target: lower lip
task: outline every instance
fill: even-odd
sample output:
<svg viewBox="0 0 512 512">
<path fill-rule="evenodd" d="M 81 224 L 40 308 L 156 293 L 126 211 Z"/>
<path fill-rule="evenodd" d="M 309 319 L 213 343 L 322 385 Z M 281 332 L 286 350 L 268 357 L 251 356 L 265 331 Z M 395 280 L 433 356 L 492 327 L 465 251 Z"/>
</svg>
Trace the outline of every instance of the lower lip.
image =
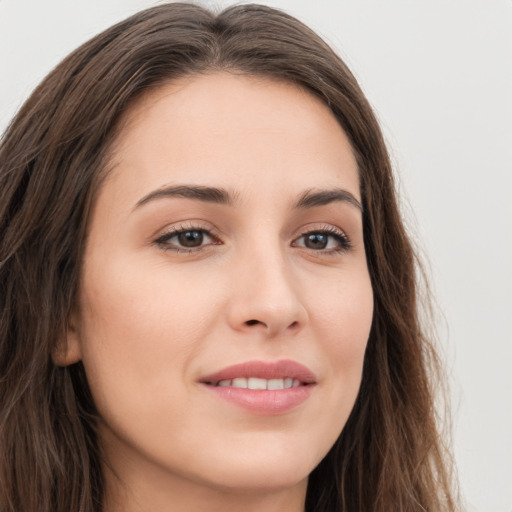
<svg viewBox="0 0 512 512">
<path fill-rule="evenodd" d="M 291 410 L 303 403 L 310 395 L 314 385 L 310 384 L 297 387 L 277 390 L 253 390 L 246 388 L 241 388 L 217 386 L 204 384 L 204 386 L 219 397 L 248 411 L 259 414 L 270 415 L 275 415 L 282 414 Z"/>
</svg>

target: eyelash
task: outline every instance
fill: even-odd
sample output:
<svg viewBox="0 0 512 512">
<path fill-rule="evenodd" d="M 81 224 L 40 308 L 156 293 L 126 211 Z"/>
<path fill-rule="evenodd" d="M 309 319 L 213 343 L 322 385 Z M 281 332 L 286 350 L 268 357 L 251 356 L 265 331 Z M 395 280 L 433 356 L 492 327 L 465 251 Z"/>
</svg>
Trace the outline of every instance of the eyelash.
<svg viewBox="0 0 512 512">
<path fill-rule="evenodd" d="M 342 231 L 329 225 L 329 227 L 319 229 L 315 229 L 303 232 L 294 242 L 308 235 L 326 235 L 333 238 L 339 245 L 337 248 L 325 250 L 323 249 L 319 250 L 311 249 L 304 247 L 314 252 L 320 252 L 327 255 L 338 254 L 348 252 L 352 248 L 352 244 L 350 238 Z"/>
<path fill-rule="evenodd" d="M 166 251 L 172 251 L 178 253 L 186 253 L 188 254 L 195 253 L 204 249 L 205 245 L 201 245 L 194 248 L 188 248 L 168 244 L 171 239 L 187 232 L 199 232 L 211 239 L 217 241 L 206 245 L 219 245 L 221 242 L 207 229 L 196 226 L 178 226 L 171 229 L 166 233 L 157 238 L 154 243 L 162 249 Z M 340 245 L 336 248 L 327 249 L 313 249 L 302 246 L 298 246 L 315 253 L 320 253 L 324 255 L 334 255 L 347 252 L 352 248 L 352 243 L 348 236 L 342 231 L 336 228 L 331 226 L 323 228 L 310 230 L 304 232 L 292 242 L 296 243 L 296 241 L 309 235 L 326 235 L 334 239 Z"/>
<path fill-rule="evenodd" d="M 202 245 L 196 248 L 188 248 L 177 246 L 173 246 L 168 243 L 173 238 L 188 232 L 200 232 L 204 234 L 208 237 L 214 240 L 218 240 L 209 230 L 196 226 L 190 226 L 186 227 L 182 226 L 177 226 L 179 227 L 172 228 L 166 233 L 157 238 L 154 243 L 161 247 L 164 251 L 173 251 L 179 253 L 194 253 L 201 250 L 206 246 Z M 219 245 L 221 242 L 215 242 L 211 245 Z"/>
</svg>

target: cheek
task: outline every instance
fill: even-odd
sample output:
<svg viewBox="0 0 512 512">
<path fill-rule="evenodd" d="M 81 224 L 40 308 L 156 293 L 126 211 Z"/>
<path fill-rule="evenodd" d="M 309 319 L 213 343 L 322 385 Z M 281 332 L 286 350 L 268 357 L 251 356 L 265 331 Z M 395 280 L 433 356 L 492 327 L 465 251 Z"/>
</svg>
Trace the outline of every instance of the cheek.
<svg viewBox="0 0 512 512">
<path fill-rule="evenodd" d="M 174 271 L 162 262 L 139 260 L 134 262 L 129 256 L 102 258 L 102 263 L 89 257 L 89 266 L 84 270 L 83 288 L 81 296 L 81 317 L 80 334 L 83 359 L 91 389 L 98 400 L 108 391 L 117 393 L 123 391 L 117 383 L 121 382 L 144 390 L 169 385 L 169 381 L 183 381 L 189 364 L 202 350 L 220 317 L 222 287 L 216 282 L 214 273 L 207 275 L 203 272 L 192 274 L 181 271 Z M 200 284 L 200 294 L 197 288 Z"/>
<path fill-rule="evenodd" d="M 201 329 L 200 322 L 194 321 L 197 316 L 192 293 L 184 293 L 175 278 L 166 280 L 165 273 L 148 273 L 144 266 L 123 265 L 123 261 L 118 259 L 115 265 L 96 266 L 84 274 L 84 285 L 81 296 L 81 310 L 80 337 L 83 359 L 93 394 L 98 401 L 105 391 L 112 392 L 123 391 L 118 383 L 123 382 L 123 386 L 132 386 L 147 390 L 150 383 L 159 386 L 159 376 L 174 372 L 176 379 L 183 365 L 173 363 L 184 361 L 192 356 L 194 345 L 191 341 L 197 339 Z M 165 368 L 164 372 L 156 371 Z"/>
<path fill-rule="evenodd" d="M 326 288 L 322 290 L 317 290 L 314 296 L 314 305 L 310 308 L 315 310 L 314 315 L 319 325 L 329 332 L 329 339 L 343 339 L 348 349 L 353 345 L 358 346 L 366 342 L 369 334 L 373 316 L 373 292 L 370 279 L 367 271 L 353 272 L 341 272 L 337 279 L 332 279 L 325 284 Z"/>
<path fill-rule="evenodd" d="M 332 282 L 327 293 L 317 295 L 315 314 L 312 319 L 320 336 L 320 343 L 329 359 L 333 379 L 339 383 L 341 387 L 335 389 L 338 393 L 342 387 L 343 392 L 353 396 L 354 401 L 360 385 L 364 357 L 373 318 L 373 293 L 369 276 L 366 271 L 359 274 L 342 275 L 339 280 Z"/>
<path fill-rule="evenodd" d="M 117 258 L 114 265 L 105 266 L 91 265 L 92 270 L 83 277 L 85 285 L 82 295 L 83 315 L 85 324 L 104 331 L 103 335 L 108 335 L 109 344 L 123 341 L 124 347 L 130 340 L 134 342 L 139 339 L 139 344 L 147 347 L 149 340 L 164 343 L 169 341 L 175 331 L 193 335 L 195 330 L 200 329 L 201 317 L 198 313 L 198 300 L 202 300 L 208 293 L 208 288 L 203 289 L 199 296 L 188 280 L 176 272 L 172 272 L 163 265 L 138 261 L 132 262 Z M 147 339 L 146 345 L 139 337 Z"/>
</svg>

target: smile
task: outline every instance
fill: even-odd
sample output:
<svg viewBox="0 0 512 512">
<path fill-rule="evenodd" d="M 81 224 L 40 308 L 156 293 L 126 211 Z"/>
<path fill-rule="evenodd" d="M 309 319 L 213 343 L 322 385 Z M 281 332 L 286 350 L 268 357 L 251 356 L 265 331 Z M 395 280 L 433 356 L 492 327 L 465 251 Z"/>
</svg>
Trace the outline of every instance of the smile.
<svg viewBox="0 0 512 512">
<path fill-rule="evenodd" d="M 295 388 L 301 385 L 300 381 L 291 377 L 271 379 L 267 379 L 255 377 L 251 377 L 247 378 L 243 377 L 238 377 L 238 378 L 222 380 L 212 385 L 218 386 L 249 389 L 254 390 L 277 390 Z"/>
<path fill-rule="evenodd" d="M 307 400 L 316 386 L 317 380 L 313 372 L 303 365 L 292 360 L 282 360 L 274 362 L 252 361 L 228 367 L 201 379 L 200 383 L 217 397 L 228 403 L 251 413 L 261 415 L 270 415 L 283 414 L 294 409 Z"/>
</svg>

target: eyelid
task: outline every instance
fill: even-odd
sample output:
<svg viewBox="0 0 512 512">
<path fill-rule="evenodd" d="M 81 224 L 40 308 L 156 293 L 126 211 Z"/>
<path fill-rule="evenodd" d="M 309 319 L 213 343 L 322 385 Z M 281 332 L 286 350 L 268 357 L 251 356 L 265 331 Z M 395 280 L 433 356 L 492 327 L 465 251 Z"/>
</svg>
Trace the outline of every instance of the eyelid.
<svg viewBox="0 0 512 512">
<path fill-rule="evenodd" d="M 330 224 L 326 224 L 324 225 L 314 225 L 301 228 L 300 235 L 294 238 L 293 243 L 307 235 L 317 233 L 325 234 L 336 239 L 340 245 L 336 248 L 326 249 L 313 249 L 302 246 L 298 246 L 318 255 L 334 255 L 350 251 L 353 246 L 350 238 L 345 231 Z"/>
<path fill-rule="evenodd" d="M 153 238 L 153 243 L 163 250 L 179 252 L 193 253 L 202 250 L 212 245 L 219 245 L 222 243 L 212 228 L 206 227 L 199 221 L 188 221 L 167 227 Z M 202 232 L 213 241 L 196 247 L 185 247 L 170 244 L 169 240 L 178 235 L 188 231 L 195 231 Z"/>
<path fill-rule="evenodd" d="M 187 221 L 166 228 L 157 235 L 153 239 L 153 243 L 163 250 L 178 252 L 193 253 L 202 251 L 214 245 L 222 245 L 223 243 L 215 232 L 217 230 L 205 226 L 203 221 Z M 316 224 L 303 227 L 300 229 L 299 234 L 295 235 L 291 243 L 291 247 L 298 247 L 316 255 L 334 255 L 349 251 L 352 247 L 352 243 L 345 231 L 331 224 Z M 171 244 L 169 242 L 172 238 L 188 231 L 196 231 L 201 232 L 211 240 L 196 247 L 189 247 Z M 314 233 L 323 234 L 333 238 L 337 241 L 338 247 L 313 249 L 297 243 L 301 238 Z"/>
</svg>

